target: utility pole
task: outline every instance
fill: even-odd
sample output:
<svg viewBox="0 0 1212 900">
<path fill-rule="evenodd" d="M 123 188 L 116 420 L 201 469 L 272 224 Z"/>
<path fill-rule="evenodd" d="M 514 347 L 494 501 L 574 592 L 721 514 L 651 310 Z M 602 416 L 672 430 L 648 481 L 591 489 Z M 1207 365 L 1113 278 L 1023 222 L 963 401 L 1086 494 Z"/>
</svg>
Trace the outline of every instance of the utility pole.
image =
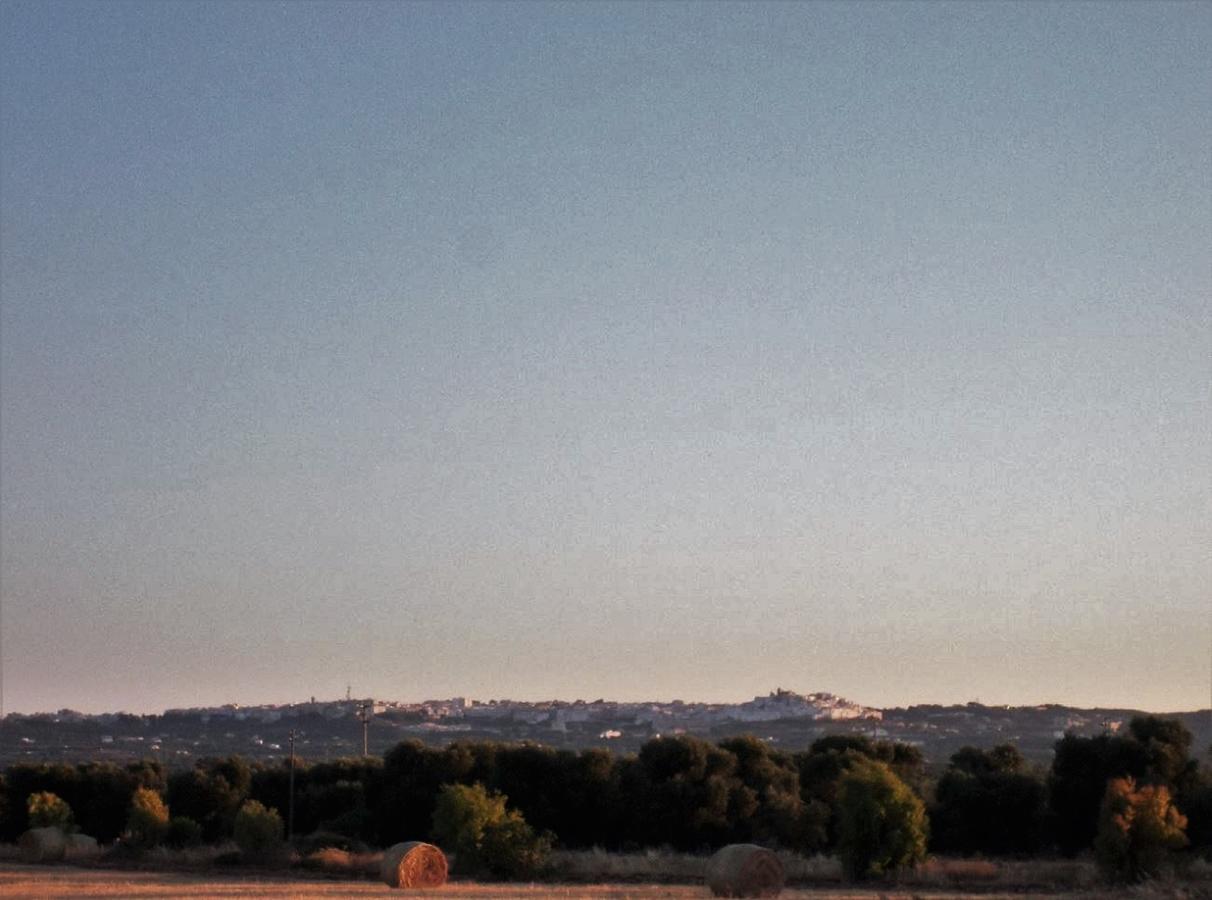
<svg viewBox="0 0 1212 900">
<path fill-rule="evenodd" d="M 294 805 L 295 767 L 296 760 L 295 755 L 295 744 L 296 732 L 292 728 L 288 733 L 289 751 L 289 793 L 288 804 L 287 837 L 288 841 L 292 841 L 293 835 Z"/>
<path fill-rule="evenodd" d="M 362 723 L 363 733 L 363 757 L 368 756 L 368 725 L 373 712 L 373 702 L 369 701 L 364 701 L 358 704 L 358 716 Z"/>
</svg>

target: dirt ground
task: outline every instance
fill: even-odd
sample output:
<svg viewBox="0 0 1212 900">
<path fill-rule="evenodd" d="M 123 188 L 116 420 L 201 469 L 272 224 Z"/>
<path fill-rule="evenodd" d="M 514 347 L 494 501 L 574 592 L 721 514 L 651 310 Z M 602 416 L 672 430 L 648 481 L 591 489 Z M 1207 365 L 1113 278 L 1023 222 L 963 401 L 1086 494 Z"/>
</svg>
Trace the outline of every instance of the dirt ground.
<svg viewBox="0 0 1212 900">
<path fill-rule="evenodd" d="M 419 897 L 500 898 L 585 898 L 589 900 L 648 900 L 652 898 L 703 898 L 711 896 L 705 887 L 692 885 L 630 885 L 616 884 L 586 885 L 488 885 L 457 881 L 438 890 L 420 891 L 392 890 L 381 884 L 362 881 L 314 881 L 293 879 L 135 872 L 59 867 L 54 868 L 5 864 L 0 865 L 0 898 L 71 898 L 191 898 L 301 898 Z M 987 900 L 1022 900 L 1033 895 L 1025 893 L 992 893 L 970 894 L 915 890 L 852 890 L 832 889 L 789 889 L 782 892 L 781 898 L 868 900 L 960 900 L 965 897 Z M 1066 893 L 1034 896 L 1093 898 L 1095 894 Z"/>
</svg>

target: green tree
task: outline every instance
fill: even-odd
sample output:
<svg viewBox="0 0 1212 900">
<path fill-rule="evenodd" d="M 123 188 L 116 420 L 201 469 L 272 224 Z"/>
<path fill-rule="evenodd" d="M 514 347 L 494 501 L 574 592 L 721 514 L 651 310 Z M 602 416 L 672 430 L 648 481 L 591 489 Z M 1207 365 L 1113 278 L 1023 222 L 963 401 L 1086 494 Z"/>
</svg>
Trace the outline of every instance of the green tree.
<svg viewBox="0 0 1212 900">
<path fill-rule="evenodd" d="M 75 822 L 71 807 L 57 795 L 51 792 L 42 791 L 30 794 L 27 800 L 28 821 L 31 828 L 46 827 L 55 827 L 65 832 L 75 831 Z"/>
<path fill-rule="evenodd" d="M 472 785 L 447 784 L 440 790 L 435 806 L 433 818 L 433 835 L 437 843 L 454 852 L 460 869 L 469 873 L 486 873 L 505 878 L 517 878 L 533 875 L 545 862 L 551 846 L 551 837 L 536 834 L 518 811 L 507 809 L 507 798 L 499 793 L 487 791 L 480 783 Z"/>
<path fill-rule="evenodd" d="M 1133 778 L 1110 780 L 1101 806 L 1099 829 L 1095 842 L 1096 857 L 1104 873 L 1114 880 L 1133 882 L 1160 875 L 1168 852 L 1187 846 L 1184 830 L 1188 821 L 1173 804 L 1168 788 L 1163 785 L 1149 785 L 1138 788 Z"/>
<path fill-rule="evenodd" d="M 277 810 L 266 807 L 257 801 L 250 800 L 244 803 L 235 817 L 233 832 L 234 839 L 243 854 L 252 858 L 263 858 L 272 856 L 284 848 L 284 828 L 282 820 Z"/>
<path fill-rule="evenodd" d="M 131 845 L 143 849 L 150 849 L 164 842 L 169 830 L 169 810 L 159 793 L 149 788 L 139 788 L 132 795 L 127 825 L 128 838 Z"/>
<path fill-rule="evenodd" d="M 848 878 L 859 880 L 905 867 L 912 867 L 925 859 L 928 827 L 924 804 L 886 764 L 870 760 L 864 760 L 851 766 L 838 785 L 838 853 Z"/>
<path fill-rule="evenodd" d="M 455 854 L 459 866 L 471 872 L 481 868 L 480 852 L 486 830 L 490 824 L 503 820 L 506 813 L 506 798 L 503 794 L 489 792 L 479 783 L 472 785 L 448 784 L 440 788 L 433 812 L 432 833 L 435 840 L 442 846 Z"/>
</svg>

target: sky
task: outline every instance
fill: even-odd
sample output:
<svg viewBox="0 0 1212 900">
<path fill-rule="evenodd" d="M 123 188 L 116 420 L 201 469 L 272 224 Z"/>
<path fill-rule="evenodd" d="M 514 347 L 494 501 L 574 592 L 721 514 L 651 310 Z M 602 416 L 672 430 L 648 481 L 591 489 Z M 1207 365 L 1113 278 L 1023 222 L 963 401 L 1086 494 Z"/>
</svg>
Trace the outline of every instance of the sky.
<svg viewBox="0 0 1212 900">
<path fill-rule="evenodd" d="M 1212 4 L 557 3 L 0 3 L 0 586 L 4 709 L 105 711 L 355 696 L 742 700 L 777 688 L 833 692 L 866 704 L 1059 702 L 1168 711 L 1208 707 L 1212 662 Z"/>
</svg>

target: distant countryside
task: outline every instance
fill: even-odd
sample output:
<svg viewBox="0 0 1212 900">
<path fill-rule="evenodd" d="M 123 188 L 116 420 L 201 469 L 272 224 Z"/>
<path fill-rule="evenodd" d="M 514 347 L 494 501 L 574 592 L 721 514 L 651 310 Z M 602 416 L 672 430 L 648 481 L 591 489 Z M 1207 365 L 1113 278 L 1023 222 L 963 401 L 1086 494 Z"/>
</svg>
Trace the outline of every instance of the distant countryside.
<svg viewBox="0 0 1212 900">
<path fill-rule="evenodd" d="M 643 704 L 648 728 L 661 716 L 784 735 L 647 734 L 632 751 L 605 733 L 642 731 L 627 704 L 424 704 L 422 709 L 352 699 L 292 707 L 177 711 L 157 717 L 7 716 L 1 730 L 25 761 L 10 758 L 0 781 L 0 839 L 10 862 L 75 864 L 102 873 L 154 869 L 178 875 L 182 892 L 218 872 L 224 877 L 380 879 L 391 851 L 413 840 L 434 847 L 450 891 L 498 882 L 561 885 L 653 884 L 711 887 L 713 859 L 740 846 L 770 854 L 771 877 L 790 890 L 824 890 L 869 884 L 941 890 L 1080 892 L 1145 882 L 1212 887 L 1212 766 L 1185 718 L 1140 714 L 1094 726 L 1071 709 L 994 710 L 978 706 L 887 711 L 863 708 L 827 694 L 800 695 L 781 690 L 738 705 Z M 89 746 L 124 758 L 63 761 L 73 746 L 47 740 L 97 727 L 143 740 Z M 218 730 L 229 741 L 244 728 L 257 728 L 252 754 L 173 751 Z M 1086 723 L 1053 736 L 1048 757 L 1024 755 L 1015 740 L 1032 722 Z M 448 728 L 468 719 L 476 730 L 405 738 L 378 753 L 378 742 L 438 715 Z M 608 708 L 596 746 L 578 748 L 535 740 L 544 733 L 562 743 Z M 371 753 L 332 754 L 330 734 L 378 735 Z M 925 747 L 963 743 L 942 757 Z M 534 731 L 483 736 L 524 725 Z M 304 747 L 330 752 L 308 759 Z"/>
<path fill-rule="evenodd" d="M 448 897 L 592 900 L 777 897 L 805 900 L 1212 900 L 1212 0 L 109 0 L 0 0 L 0 900 Z"/>
</svg>

